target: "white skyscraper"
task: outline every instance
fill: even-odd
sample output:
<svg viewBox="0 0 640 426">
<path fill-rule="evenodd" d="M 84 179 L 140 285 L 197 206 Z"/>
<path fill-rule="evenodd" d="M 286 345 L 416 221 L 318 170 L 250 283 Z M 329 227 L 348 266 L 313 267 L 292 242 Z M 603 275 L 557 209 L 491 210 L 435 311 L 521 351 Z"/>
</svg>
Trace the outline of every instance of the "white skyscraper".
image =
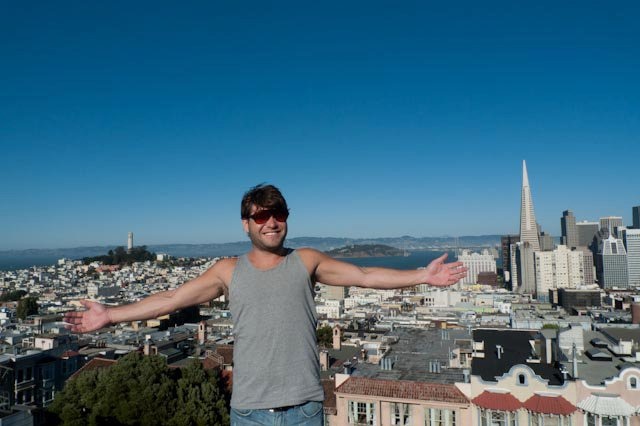
<svg viewBox="0 0 640 426">
<path fill-rule="evenodd" d="M 604 239 L 603 238 L 598 255 L 599 269 L 599 276 L 600 286 L 606 289 L 615 287 L 620 288 L 627 288 L 629 284 L 627 260 L 627 254 L 622 240 L 611 237 Z"/>
<path fill-rule="evenodd" d="M 629 285 L 632 287 L 640 287 L 640 229 L 627 229 L 623 231 L 623 239 L 627 253 L 627 264 Z"/>
<path fill-rule="evenodd" d="M 521 202 L 520 229 L 520 242 L 528 242 L 533 251 L 540 251 L 539 234 L 534 211 L 533 202 L 530 189 L 526 163 L 523 159 L 523 172 L 522 179 Z"/>
<path fill-rule="evenodd" d="M 533 253 L 540 250 L 540 244 L 538 228 L 536 221 L 531 193 L 529 185 L 529 180 L 527 170 L 526 163 L 523 159 L 522 189 L 521 195 L 520 236 L 520 241 L 516 245 L 516 259 L 515 268 L 512 263 L 512 289 L 522 293 L 532 294 L 536 292 L 535 283 L 535 270 Z"/>
<path fill-rule="evenodd" d="M 619 237 L 618 232 L 618 227 L 624 226 L 623 225 L 622 217 L 614 216 L 610 216 L 606 217 L 599 218 L 599 224 L 601 230 L 605 228 L 609 230 L 609 234 L 614 237 Z"/>
<path fill-rule="evenodd" d="M 133 232 L 129 232 L 128 235 L 128 246 L 127 246 L 129 251 L 131 251 L 133 248 Z"/>
<path fill-rule="evenodd" d="M 468 250 L 463 250 L 461 255 L 458 257 L 458 261 L 461 261 L 468 270 L 467 276 L 463 279 L 462 284 L 475 284 L 477 281 L 477 277 L 480 272 L 496 272 L 496 262 L 493 256 L 485 249 L 482 254 L 472 253 Z"/>
<path fill-rule="evenodd" d="M 549 289 L 566 288 L 575 288 L 581 285 L 585 284 L 584 261 L 583 251 L 572 251 L 563 245 L 559 245 L 554 251 L 534 252 L 535 262 L 536 292 L 538 300 L 548 301 Z"/>
<path fill-rule="evenodd" d="M 576 228 L 578 233 L 578 246 L 587 247 L 591 245 L 594 238 L 599 228 L 599 222 L 594 222 L 583 221 L 576 224 Z"/>
</svg>

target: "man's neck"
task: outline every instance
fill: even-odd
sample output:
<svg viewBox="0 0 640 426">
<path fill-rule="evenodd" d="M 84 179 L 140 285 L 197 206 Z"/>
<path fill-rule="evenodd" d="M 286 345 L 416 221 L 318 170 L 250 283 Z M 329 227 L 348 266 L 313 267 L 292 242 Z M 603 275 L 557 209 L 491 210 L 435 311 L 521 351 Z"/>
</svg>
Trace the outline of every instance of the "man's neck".
<svg viewBox="0 0 640 426">
<path fill-rule="evenodd" d="M 268 269 L 274 267 L 280 263 L 286 255 L 289 250 L 283 247 L 272 250 L 274 251 L 261 249 L 254 246 L 247 254 L 248 258 L 254 266 L 260 269 Z"/>
</svg>

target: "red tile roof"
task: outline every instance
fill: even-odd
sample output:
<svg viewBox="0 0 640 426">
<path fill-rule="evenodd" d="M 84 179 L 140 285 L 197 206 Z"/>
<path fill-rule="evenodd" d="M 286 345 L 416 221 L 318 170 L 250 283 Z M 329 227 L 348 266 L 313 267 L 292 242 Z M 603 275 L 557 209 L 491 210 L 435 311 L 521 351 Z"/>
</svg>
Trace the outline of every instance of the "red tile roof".
<svg viewBox="0 0 640 426">
<path fill-rule="evenodd" d="M 69 378 L 69 380 L 73 379 L 83 372 L 83 371 L 96 369 L 107 368 L 118 362 L 115 360 L 111 360 L 97 357 L 92 359 L 86 364 L 77 371 L 72 374 Z"/>
<path fill-rule="evenodd" d="M 501 393 L 485 391 L 470 402 L 482 408 L 494 410 L 507 411 L 516 411 L 522 407 L 522 403 L 512 395 L 509 393 Z"/>
<path fill-rule="evenodd" d="M 234 349 L 233 345 L 218 345 L 216 349 L 216 352 L 224 358 L 224 363 L 228 365 L 232 364 L 233 362 L 233 349 Z"/>
<path fill-rule="evenodd" d="M 545 414 L 566 415 L 570 415 L 578 409 L 560 395 L 554 396 L 536 394 L 523 403 L 523 407 L 532 412 Z"/>
<path fill-rule="evenodd" d="M 61 355 L 61 358 L 68 358 L 77 356 L 81 355 L 76 351 L 68 350 Z"/>
<path fill-rule="evenodd" d="M 336 389 L 336 393 L 372 396 L 377 396 L 389 398 L 408 399 L 454 403 L 467 404 L 468 400 L 460 390 L 453 385 L 436 383 L 430 383 L 411 381 L 387 380 L 374 379 L 358 377 L 351 377 Z"/>
<path fill-rule="evenodd" d="M 321 381 L 324 391 L 325 398 L 324 401 L 324 413 L 330 415 L 336 415 L 337 413 L 336 401 L 335 390 L 335 383 L 334 379 L 325 379 Z"/>
</svg>

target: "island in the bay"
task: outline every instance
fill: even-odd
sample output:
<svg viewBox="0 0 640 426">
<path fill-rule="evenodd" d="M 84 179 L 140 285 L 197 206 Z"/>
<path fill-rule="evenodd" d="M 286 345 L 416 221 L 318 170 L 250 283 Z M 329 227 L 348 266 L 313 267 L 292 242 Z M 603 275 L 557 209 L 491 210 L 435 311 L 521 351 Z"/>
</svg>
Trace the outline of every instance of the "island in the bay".
<svg viewBox="0 0 640 426">
<path fill-rule="evenodd" d="M 329 255 L 336 258 L 352 258 L 375 257 L 400 256 L 406 255 L 403 250 L 390 246 L 379 244 L 365 244 L 363 245 L 350 245 L 327 251 L 325 252 Z"/>
</svg>

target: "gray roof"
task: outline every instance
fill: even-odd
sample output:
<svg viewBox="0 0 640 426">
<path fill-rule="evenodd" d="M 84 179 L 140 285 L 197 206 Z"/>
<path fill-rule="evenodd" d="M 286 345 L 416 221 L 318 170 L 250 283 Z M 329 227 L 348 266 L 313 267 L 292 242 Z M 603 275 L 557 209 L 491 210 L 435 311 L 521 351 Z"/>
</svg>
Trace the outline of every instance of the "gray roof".
<svg viewBox="0 0 640 426">
<path fill-rule="evenodd" d="M 612 337 L 618 341 L 622 340 L 629 341 L 640 342 L 640 328 L 604 327 L 601 330 L 604 334 Z"/>
<path fill-rule="evenodd" d="M 584 380 L 591 385 L 600 385 L 606 380 L 619 375 L 621 370 L 620 364 L 640 366 L 640 363 L 629 363 L 626 357 L 617 357 L 606 348 L 599 348 L 594 346 L 591 342 L 600 340 L 606 342 L 610 340 L 599 331 L 584 330 L 584 348 L 585 352 L 579 355 L 578 360 L 578 378 Z M 589 351 L 598 351 L 611 357 L 611 360 L 595 359 L 591 359 L 587 353 Z M 571 357 L 569 354 L 569 359 L 562 363 L 570 374 L 572 373 L 572 366 Z"/>
<path fill-rule="evenodd" d="M 456 346 L 456 340 L 472 339 L 467 330 L 458 330 L 454 329 L 440 330 L 409 328 L 398 328 L 387 335 L 398 337 L 397 343 L 390 345 L 390 351 L 387 355 L 392 361 L 392 370 L 383 370 L 380 365 L 361 363 L 357 365 L 353 375 L 357 376 L 390 380 L 407 380 L 438 383 L 447 383 L 462 382 L 464 378 L 462 369 L 449 369 L 448 365 L 450 353 Z M 441 373 L 430 372 L 430 364 L 433 360 L 441 363 Z M 443 341 L 443 334 L 446 339 L 448 333 L 448 338 Z"/>
</svg>

